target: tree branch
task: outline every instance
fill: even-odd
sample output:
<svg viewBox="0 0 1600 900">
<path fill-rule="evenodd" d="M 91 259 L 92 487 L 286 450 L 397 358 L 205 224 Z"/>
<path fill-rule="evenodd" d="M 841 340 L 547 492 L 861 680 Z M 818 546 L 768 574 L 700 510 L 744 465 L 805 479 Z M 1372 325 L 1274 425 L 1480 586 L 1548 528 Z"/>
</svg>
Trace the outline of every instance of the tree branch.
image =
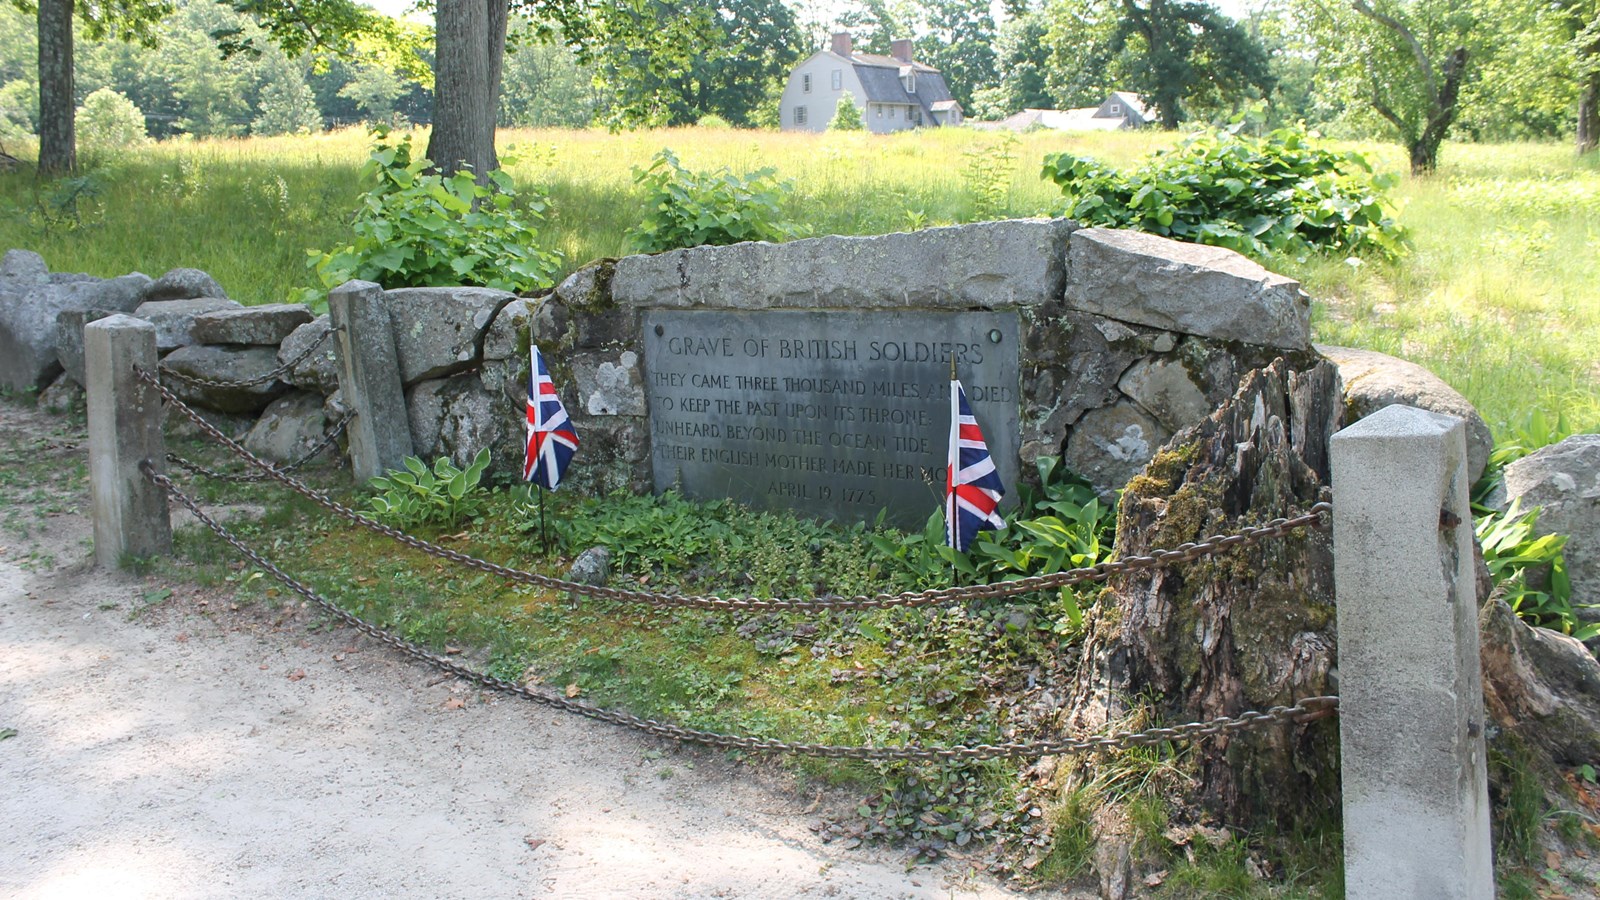
<svg viewBox="0 0 1600 900">
<path fill-rule="evenodd" d="M 1376 11 L 1364 0 L 1352 0 L 1352 9 L 1391 30 L 1408 44 L 1424 77 L 1430 104 L 1437 107 L 1439 100 L 1439 89 L 1433 68 L 1421 43 L 1405 25 L 1390 15 Z"/>
</svg>

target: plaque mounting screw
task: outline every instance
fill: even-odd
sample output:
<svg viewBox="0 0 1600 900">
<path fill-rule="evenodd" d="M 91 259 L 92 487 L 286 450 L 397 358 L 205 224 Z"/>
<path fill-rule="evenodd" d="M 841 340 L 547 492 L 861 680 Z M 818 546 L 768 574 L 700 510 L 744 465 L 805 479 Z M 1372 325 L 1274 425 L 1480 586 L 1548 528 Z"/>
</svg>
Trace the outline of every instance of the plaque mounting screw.
<svg viewBox="0 0 1600 900">
<path fill-rule="evenodd" d="M 653 329 L 656 336 L 659 337 L 664 335 L 664 327 L 660 324 L 656 324 Z"/>
<path fill-rule="evenodd" d="M 992 329 L 988 331 L 987 336 L 990 342 L 996 344 L 1000 343 L 1002 339 L 1002 332 L 998 329 Z"/>
</svg>

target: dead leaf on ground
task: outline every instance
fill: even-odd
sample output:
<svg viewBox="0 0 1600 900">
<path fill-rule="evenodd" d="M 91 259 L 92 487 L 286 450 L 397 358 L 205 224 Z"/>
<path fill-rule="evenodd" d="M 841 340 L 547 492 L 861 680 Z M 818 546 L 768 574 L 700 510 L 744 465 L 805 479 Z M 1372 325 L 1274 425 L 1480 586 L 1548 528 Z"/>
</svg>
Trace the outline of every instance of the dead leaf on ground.
<svg viewBox="0 0 1600 900">
<path fill-rule="evenodd" d="M 526 836 L 524 841 L 531 850 L 537 849 L 541 846 L 546 843 L 546 840 L 534 838 L 530 836 Z"/>
<path fill-rule="evenodd" d="M 291 681 L 298 681 L 303 679 L 306 677 L 306 673 L 303 668 L 297 668 L 289 673 L 286 677 Z"/>
<path fill-rule="evenodd" d="M 459 697 L 451 697 L 444 704 L 445 709 L 461 709 L 465 707 L 466 703 L 464 699 Z"/>
<path fill-rule="evenodd" d="M 1562 862 L 1562 858 L 1560 854 L 1553 850 L 1547 850 L 1545 854 L 1545 861 L 1548 868 L 1555 869 L 1559 869 Z"/>
<path fill-rule="evenodd" d="M 581 688 L 575 683 L 571 683 L 565 687 L 565 695 L 569 698 L 577 698 L 581 693 Z"/>
<path fill-rule="evenodd" d="M 444 652 L 448 655 L 460 655 L 463 651 L 460 647 L 447 646 Z"/>
<path fill-rule="evenodd" d="M 1148 887 L 1157 887 L 1161 885 L 1169 874 L 1168 870 L 1163 869 L 1149 874 L 1144 878 L 1143 883 Z"/>
</svg>

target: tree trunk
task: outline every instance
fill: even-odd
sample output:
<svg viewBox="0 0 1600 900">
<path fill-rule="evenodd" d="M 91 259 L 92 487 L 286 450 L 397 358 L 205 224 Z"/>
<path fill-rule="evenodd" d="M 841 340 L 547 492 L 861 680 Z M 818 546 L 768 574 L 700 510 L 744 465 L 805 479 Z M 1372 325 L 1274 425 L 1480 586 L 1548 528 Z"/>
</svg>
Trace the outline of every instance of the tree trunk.
<svg viewBox="0 0 1600 900">
<path fill-rule="evenodd" d="M 1577 153 L 1582 155 L 1594 152 L 1600 148 L 1600 68 L 1586 76 L 1578 103 L 1577 126 Z"/>
<path fill-rule="evenodd" d="M 38 172 L 42 176 L 58 175 L 76 169 L 73 27 L 74 0 L 39 0 L 37 13 L 39 96 L 40 107 Z"/>
<path fill-rule="evenodd" d="M 1466 48 L 1456 48 L 1446 60 L 1443 68 L 1444 80 L 1434 101 L 1426 125 L 1418 139 L 1409 146 L 1411 171 L 1414 176 L 1431 175 L 1437 167 L 1438 149 L 1458 112 L 1459 90 L 1466 71 L 1467 52 Z"/>
<path fill-rule="evenodd" d="M 494 140 L 506 34 L 508 8 L 506 0 L 438 0 L 436 14 L 435 107 L 428 156 L 441 172 L 448 174 L 469 166 L 482 182 L 497 165 Z"/>
<path fill-rule="evenodd" d="M 1331 533 L 1324 530 L 1304 530 L 1166 569 L 1143 571 L 1112 581 L 1088 630 L 1067 723 L 1071 731 L 1097 731 L 1142 707 L 1162 723 L 1177 723 L 1260 710 L 1327 693 L 1334 659 L 1334 606 Z M 1323 360 L 1297 373 L 1281 359 L 1246 376 L 1234 397 L 1216 415 L 1175 437 L 1126 488 L 1120 505 L 1116 548 L 1123 559 L 1305 511 L 1322 497 L 1329 475 L 1327 441 L 1340 425 L 1342 405 L 1337 368 Z M 1281 835 L 1338 807 L 1337 730 L 1319 723 L 1269 727 L 1201 740 L 1192 758 L 1199 805 L 1207 814 L 1246 828 L 1271 824 Z"/>
</svg>

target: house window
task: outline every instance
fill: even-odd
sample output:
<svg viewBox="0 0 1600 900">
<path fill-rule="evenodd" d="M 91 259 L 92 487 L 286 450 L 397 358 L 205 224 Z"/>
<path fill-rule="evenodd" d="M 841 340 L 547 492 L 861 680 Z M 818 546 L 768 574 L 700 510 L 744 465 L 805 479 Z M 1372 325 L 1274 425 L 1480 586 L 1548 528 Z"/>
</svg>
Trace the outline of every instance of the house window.
<svg viewBox="0 0 1600 900">
<path fill-rule="evenodd" d="M 889 106 L 889 118 L 893 120 L 896 116 L 896 111 L 897 107 L 893 106 Z"/>
<path fill-rule="evenodd" d="M 1111 104 L 1108 110 L 1109 114 L 1114 115 L 1119 115 L 1122 111 L 1120 104 Z"/>
<path fill-rule="evenodd" d="M 794 125 L 806 125 L 808 121 L 807 107 L 802 105 L 794 108 Z"/>
<path fill-rule="evenodd" d="M 810 93 L 812 90 L 812 75 L 808 73 L 802 75 L 802 89 L 804 93 Z"/>
<path fill-rule="evenodd" d="M 916 83 L 914 69 L 905 74 L 902 79 L 904 87 L 907 93 L 916 94 Z"/>
<path fill-rule="evenodd" d="M 842 70 L 834 69 L 831 74 L 831 86 L 833 90 L 837 91 L 842 89 Z"/>
<path fill-rule="evenodd" d="M 878 119 L 883 117 L 883 104 L 874 104 L 875 111 L 875 115 Z"/>
</svg>

